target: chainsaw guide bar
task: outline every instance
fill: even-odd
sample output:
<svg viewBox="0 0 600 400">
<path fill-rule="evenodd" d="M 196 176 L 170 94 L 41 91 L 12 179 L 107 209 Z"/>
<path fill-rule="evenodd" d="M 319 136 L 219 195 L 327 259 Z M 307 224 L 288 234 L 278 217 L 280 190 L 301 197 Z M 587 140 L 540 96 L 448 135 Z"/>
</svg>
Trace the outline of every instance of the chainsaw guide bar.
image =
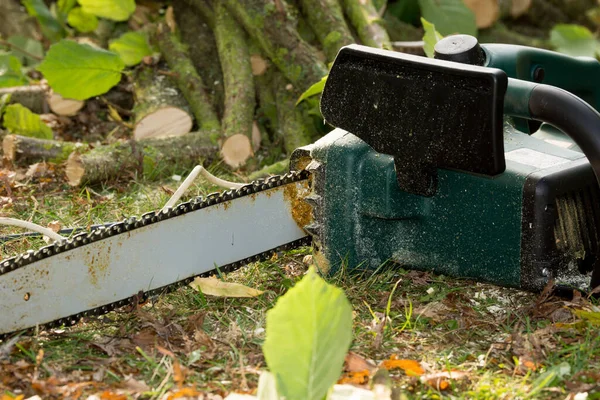
<svg viewBox="0 0 600 400">
<path fill-rule="evenodd" d="M 249 263 L 267 259 L 278 251 L 310 245 L 312 239 L 300 226 L 288 227 L 296 222 L 293 218 L 291 210 L 273 210 L 257 208 L 257 212 L 248 217 L 258 219 L 281 218 L 281 225 L 285 225 L 282 230 L 291 231 L 288 241 L 277 245 L 221 265 L 214 263 L 209 268 L 192 275 L 187 275 L 170 283 L 146 290 L 140 290 L 126 295 L 113 301 L 99 304 L 84 310 L 32 326 L 28 325 L 15 329 L 5 326 L 1 319 L 8 318 L 7 322 L 21 318 L 32 318 L 31 316 L 7 315 L 12 313 L 2 303 L 13 298 L 17 289 L 10 274 L 16 275 L 27 267 L 38 262 L 63 255 L 63 260 L 76 259 L 77 252 L 101 241 L 109 243 L 111 239 L 123 237 L 123 249 L 135 241 L 135 232 L 143 235 L 142 228 L 155 226 L 160 223 L 171 220 L 176 217 L 192 214 L 203 209 L 207 215 L 213 210 L 226 212 L 238 202 L 244 203 L 241 199 L 254 203 L 260 198 L 267 206 L 269 201 L 279 206 L 282 200 L 272 200 L 277 192 L 271 189 L 284 189 L 280 196 L 286 202 L 299 199 L 287 199 L 289 192 L 296 193 L 297 185 L 302 184 L 308 185 L 309 172 L 305 171 L 294 171 L 287 174 L 254 181 L 238 189 L 212 193 L 205 197 L 199 197 L 164 211 L 155 211 L 144 214 L 139 218 L 133 217 L 107 227 L 76 235 L 69 239 L 46 246 L 36 251 L 31 250 L 0 263 L 0 340 L 4 340 L 10 335 L 18 332 L 29 331 L 34 328 L 48 329 L 65 325 L 75 325 L 82 317 L 102 315 L 124 306 L 143 303 L 148 297 L 170 292 L 189 283 L 196 277 L 209 276 L 217 271 L 228 273 L 238 269 Z M 149 274 L 163 275 L 165 270 L 178 268 L 171 265 L 164 265 L 164 268 L 153 270 Z M 37 294 L 26 292 L 23 297 L 20 293 L 22 305 L 27 303 Z M 211 249 L 189 248 L 189 253 L 209 253 Z M 105 252 L 108 257 L 118 258 L 118 251 L 109 248 Z M 165 242 L 170 241 L 169 232 L 161 232 Z M 132 260 L 141 257 L 139 252 L 135 254 L 128 253 Z M 141 277 L 130 276 L 129 279 L 145 282 Z M 93 284 L 97 283 L 97 276 L 88 276 Z M 98 259 L 91 258 L 92 263 L 103 264 Z M 111 290 L 97 287 L 97 293 Z M 78 288 L 69 289 L 62 287 L 65 292 L 76 291 Z M 220 226 L 210 226 L 216 233 Z M 287 236 L 280 236 L 276 240 L 286 240 Z M 214 218 L 223 219 L 223 215 L 217 214 Z M 60 269 L 64 264 L 50 266 Z M 8 282 L 2 282 L 2 278 L 8 278 Z M 43 272 L 48 273 L 48 268 L 43 268 Z M 233 247 L 233 233 L 230 244 Z M 262 236 L 257 231 L 255 236 Z M 121 280 L 128 279 L 124 275 Z"/>
</svg>

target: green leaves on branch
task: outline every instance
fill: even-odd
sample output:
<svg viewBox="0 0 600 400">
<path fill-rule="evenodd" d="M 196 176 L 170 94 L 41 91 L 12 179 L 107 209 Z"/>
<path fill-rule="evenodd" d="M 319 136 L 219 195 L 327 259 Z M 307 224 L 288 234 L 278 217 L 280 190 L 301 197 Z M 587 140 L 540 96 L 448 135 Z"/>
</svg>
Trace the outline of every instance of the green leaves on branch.
<svg viewBox="0 0 600 400">
<path fill-rule="evenodd" d="M 136 5 L 134 0 L 78 0 L 84 12 L 100 17 L 116 21 L 126 21 L 133 13 L 135 11 Z"/>
<path fill-rule="evenodd" d="M 43 74 L 54 91 L 64 97 L 79 100 L 84 100 L 107 92 L 121 80 L 121 71 L 126 67 L 118 54 L 102 49 L 95 48 L 86 44 L 80 44 L 68 40 L 64 40 L 51 47 L 46 57 L 37 69 Z"/>
<path fill-rule="evenodd" d="M 41 119 L 39 115 L 35 114 L 28 109 L 19 104 L 13 104 L 5 107 L 3 124 L 11 133 L 20 135 L 45 139 L 53 139 L 53 132 Z"/>
<path fill-rule="evenodd" d="M 571 24 L 559 24 L 554 27 L 550 33 L 550 41 L 555 50 L 571 56 L 581 56 L 596 57 L 596 55 L 600 53 L 600 47 L 596 38 L 589 29 L 583 26 Z"/>
<path fill-rule="evenodd" d="M 429 22 L 425 19 L 421 17 L 421 22 L 424 29 L 424 34 L 423 38 L 424 44 L 424 51 L 428 57 L 433 58 L 434 56 L 434 50 L 435 44 L 443 38 L 443 37 L 436 29 L 435 25 Z"/>
<path fill-rule="evenodd" d="M 437 30 L 443 35 L 447 35 L 459 33 L 477 36 L 477 27 L 474 13 L 464 4 L 462 0 L 419 0 L 422 17 L 436 26 Z"/>
<path fill-rule="evenodd" d="M 274 308 L 267 312 L 266 337 L 263 347 L 263 352 L 270 371 L 275 375 L 279 394 L 289 400 L 322 400 L 338 378 L 342 370 L 344 359 L 352 340 L 352 309 L 342 290 L 326 283 L 317 273 L 312 266 L 306 276 L 283 296 L 278 301 Z"/>
<path fill-rule="evenodd" d="M 152 50 L 148 42 L 147 36 L 140 32 L 127 32 L 116 40 L 112 41 L 109 45 L 110 50 L 119 54 L 126 66 L 133 66 L 139 64 L 143 59 L 143 58 L 152 54 Z"/>
<path fill-rule="evenodd" d="M 84 33 L 93 31 L 97 28 L 98 24 L 98 20 L 96 16 L 88 13 L 84 11 L 81 7 L 72 8 L 68 14 L 67 20 L 69 24 L 80 32 Z"/>
<path fill-rule="evenodd" d="M 29 15 L 30 15 L 36 18 L 40 26 L 43 35 L 51 41 L 55 42 L 63 38 L 67 34 L 63 27 L 59 22 L 52 14 L 46 5 L 43 0 L 23 0 L 23 3 Z"/>
<path fill-rule="evenodd" d="M 7 87 L 18 86 L 23 85 L 28 83 L 28 81 L 21 71 L 22 65 L 18 58 L 10 54 L 0 54 L 0 88 Z"/>
</svg>

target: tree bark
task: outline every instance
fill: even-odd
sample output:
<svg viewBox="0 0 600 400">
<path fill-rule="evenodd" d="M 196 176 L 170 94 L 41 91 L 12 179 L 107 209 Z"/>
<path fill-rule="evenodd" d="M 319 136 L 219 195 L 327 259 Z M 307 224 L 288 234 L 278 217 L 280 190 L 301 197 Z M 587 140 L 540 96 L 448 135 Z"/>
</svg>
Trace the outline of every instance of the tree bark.
<svg viewBox="0 0 600 400">
<path fill-rule="evenodd" d="M 175 35 L 171 33 L 165 25 L 159 24 L 156 29 L 155 35 L 155 39 L 161 52 L 169 66 L 170 70 L 174 73 L 174 79 L 188 103 L 197 123 L 203 131 L 208 132 L 212 140 L 216 142 L 218 138 L 221 126 L 219 120 L 209 99 L 204 90 L 205 85 L 195 69 L 184 46 Z"/>
<path fill-rule="evenodd" d="M 29 17 L 27 13 L 23 11 L 21 6 L 20 1 L 10 0 L 0 0 L 0 36 L 7 38 L 11 36 L 18 35 L 32 38 L 38 40 L 42 40 L 41 36 L 37 32 L 37 26 L 34 18 Z"/>
<path fill-rule="evenodd" d="M 190 132 L 194 121 L 188 111 L 188 107 L 171 77 L 158 74 L 150 67 L 141 67 L 138 71 L 134 80 L 134 91 L 136 99 L 136 104 L 134 108 L 135 118 L 135 125 L 133 131 L 134 138 L 137 140 L 154 137 L 178 136 Z"/>
<path fill-rule="evenodd" d="M 186 1 L 173 1 L 174 12 L 177 24 L 182 41 L 187 44 L 190 58 L 196 70 L 201 77 L 205 86 L 205 90 L 219 117 L 221 119 L 223 115 L 224 93 L 223 76 L 220 65 L 216 43 L 212 29 L 214 25 L 211 21 L 210 25 L 206 18 L 202 18 L 199 12 Z"/>
<path fill-rule="evenodd" d="M 280 133 L 283 139 L 284 148 L 288 156 L 297 148 L 311 143 L 311 133 L 306 121 L 301 110 L 296 106 L 296 102 L 300 94 L 288 86 L 287 82 L 281 74 L 276 74 L 273 80 L 273 85 L 276 100 Z"/>
<path fill-rule="evenodd" d="M 244 27 L 251 37 L 258 42 L 264 52 L 293 85 L 303 92 L 327 74 L 327 68 L 319 56 L 317 50 L 304 41 L 299 35 L 291 22 L 289 22 L 287 9 L 284 1 L 264 0 L 225 0 L 229 10 Z"/>
<path fill-rule="evenodd" d="M 214 32 L 224 78 L 225 96 L 224 112 L 222 122 L 223 141 L 221 147 L 221 155 L 225 163 L 233 168 L 237 168 L 245 164 L 248 159 L 254 155 L 252 143 L 252 126 L 254 117 L 255 101 L 255 90 L 249 51 L 244 31 L 236 22 L 230 14 L 224 4 L 219 0 L 214 2 L 215 25 Z"/>
<path fill-rule="evenodd" d="M 13 104 L 18 103 L 29 109 L 33 112 L 39 114 L 49 113 L 49 106 L 47 100 L 47 93 L 44 87 L 40 85 L 32 85 L 30 86 L 23 86 L 4 88 L 0 88 L 0 98 L 6 94 L 10 94 L 10 99 L 9 104 Z"/>
<path fill-rule="evenodd" d="M 86 153 L 73 152 L 68 158 L 66 164 L 66 175 L 68 183 L 73 186 L 113 181 L 118 178 L 126 179 L 136 177 L 151 180 L 156 179 L 189 169 L 199 164 L 207 166 L 214 161 L 218 152 L 218 147 L 212 143 L 206 132 L 193 132 L 185 135 L 161 139 L 147 139 L 139 141 L 122 142 L 96 148 Z"/>
<path fill-rule="evenodd" d="M 386 49 L 392 49 L 389 36 L 384 27 L 378 23 L 381 18 L 371 0 L 364 0 L 360 1 L 354 0 L 341 0 L 346 14 L 356 30 L 361 41 L 364 45 L 374 47 Z"/>
<path fill-rule="evenodd" d="M 2 143 L 4 158 L 17 166 L 26 166 L 38 162 L 45 161 L 59 164 L 67 160 L 68 156 L 75 150 L 80 150 L 84 151 L 88 149 L 89 145 L 82 143 L 40 139 L 16 135 L 6 135 Z"/>
<path fill-rule="evenodd" d="M 355 42 L 350 30 L 345 21 L 342 8 L 337 0 L 301 0 L 300 2 L 308 23 L 312 28 L 322 46 L 327 57 L 328 61 L 333 61 L 340 48 Z"/>
</svg>

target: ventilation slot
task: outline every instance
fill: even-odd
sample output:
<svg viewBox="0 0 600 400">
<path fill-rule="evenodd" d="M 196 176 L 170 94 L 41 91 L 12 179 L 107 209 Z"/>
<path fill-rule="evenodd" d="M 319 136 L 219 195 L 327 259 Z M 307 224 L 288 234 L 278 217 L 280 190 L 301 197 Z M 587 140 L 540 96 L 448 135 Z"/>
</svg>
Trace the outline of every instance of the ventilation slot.
<svg viewBox="0 0 600 400">
<path fill-rule="evenodd" d="M 600 224 L 600 190 L 594 185 L 561 195 L 556 198 L 557 219 L 555 225 L 554 231 L 557 249 L 569 259 L 577 262 L 581 273 L 588 272 L 592 269 L 599 250 L 599 241 L 598 228 Z"/>
</svg>

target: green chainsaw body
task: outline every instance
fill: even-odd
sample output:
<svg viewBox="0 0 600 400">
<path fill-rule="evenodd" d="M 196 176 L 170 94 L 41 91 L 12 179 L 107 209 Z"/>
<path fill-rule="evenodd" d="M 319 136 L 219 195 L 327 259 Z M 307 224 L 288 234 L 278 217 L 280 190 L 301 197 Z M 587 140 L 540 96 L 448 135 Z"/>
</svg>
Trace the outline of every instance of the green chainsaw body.
<svg viewBox="0 0 600 400">
<path fill-rule="evenodd" d="M 504 115 L 502 125 L 502 143 L 505 165 L 502 172 L 490 175 L 451 168 L 437 168 L 437 185 L 434 193 L 426 195 L 405 190 L 399 184 L 393 155 L 378 152 L 368 143 L 351 132 L 338 128 L 313 144 L 296 150 L 291 159 L 292 169 L 307 168 L 312 174 L 312 194 L 308 200 L 313 208 L 313 224 L 308 227 L 317 251 L 316 261 L 330 273 L 342 268 L 349 270 L 377 269 L 390 262 L 405 267 L 489 282 L 503 286 L 539 291 L 552 279 L 566 287 L 586 288 L 599 255 L 600 194 L 594 172 L 584 154 L 569 136 L 547 124 L 536 127 L 523 118 L 530 112 L 522 106 L 528 82 L 540 78 L 540 68 L 544 69 L 544 82 L 564 88 L 586 99 L 594 106 L 600 105 L 597 89 L 600 85 L 600 63 L 590 59 L 576 59 L 548 51 L 505 45 L 482 46 L 486 54 L 487 67 L 500 68 L 510 77 L 522 80 L 509 82 L 504 105 Z"/>
</svg>

